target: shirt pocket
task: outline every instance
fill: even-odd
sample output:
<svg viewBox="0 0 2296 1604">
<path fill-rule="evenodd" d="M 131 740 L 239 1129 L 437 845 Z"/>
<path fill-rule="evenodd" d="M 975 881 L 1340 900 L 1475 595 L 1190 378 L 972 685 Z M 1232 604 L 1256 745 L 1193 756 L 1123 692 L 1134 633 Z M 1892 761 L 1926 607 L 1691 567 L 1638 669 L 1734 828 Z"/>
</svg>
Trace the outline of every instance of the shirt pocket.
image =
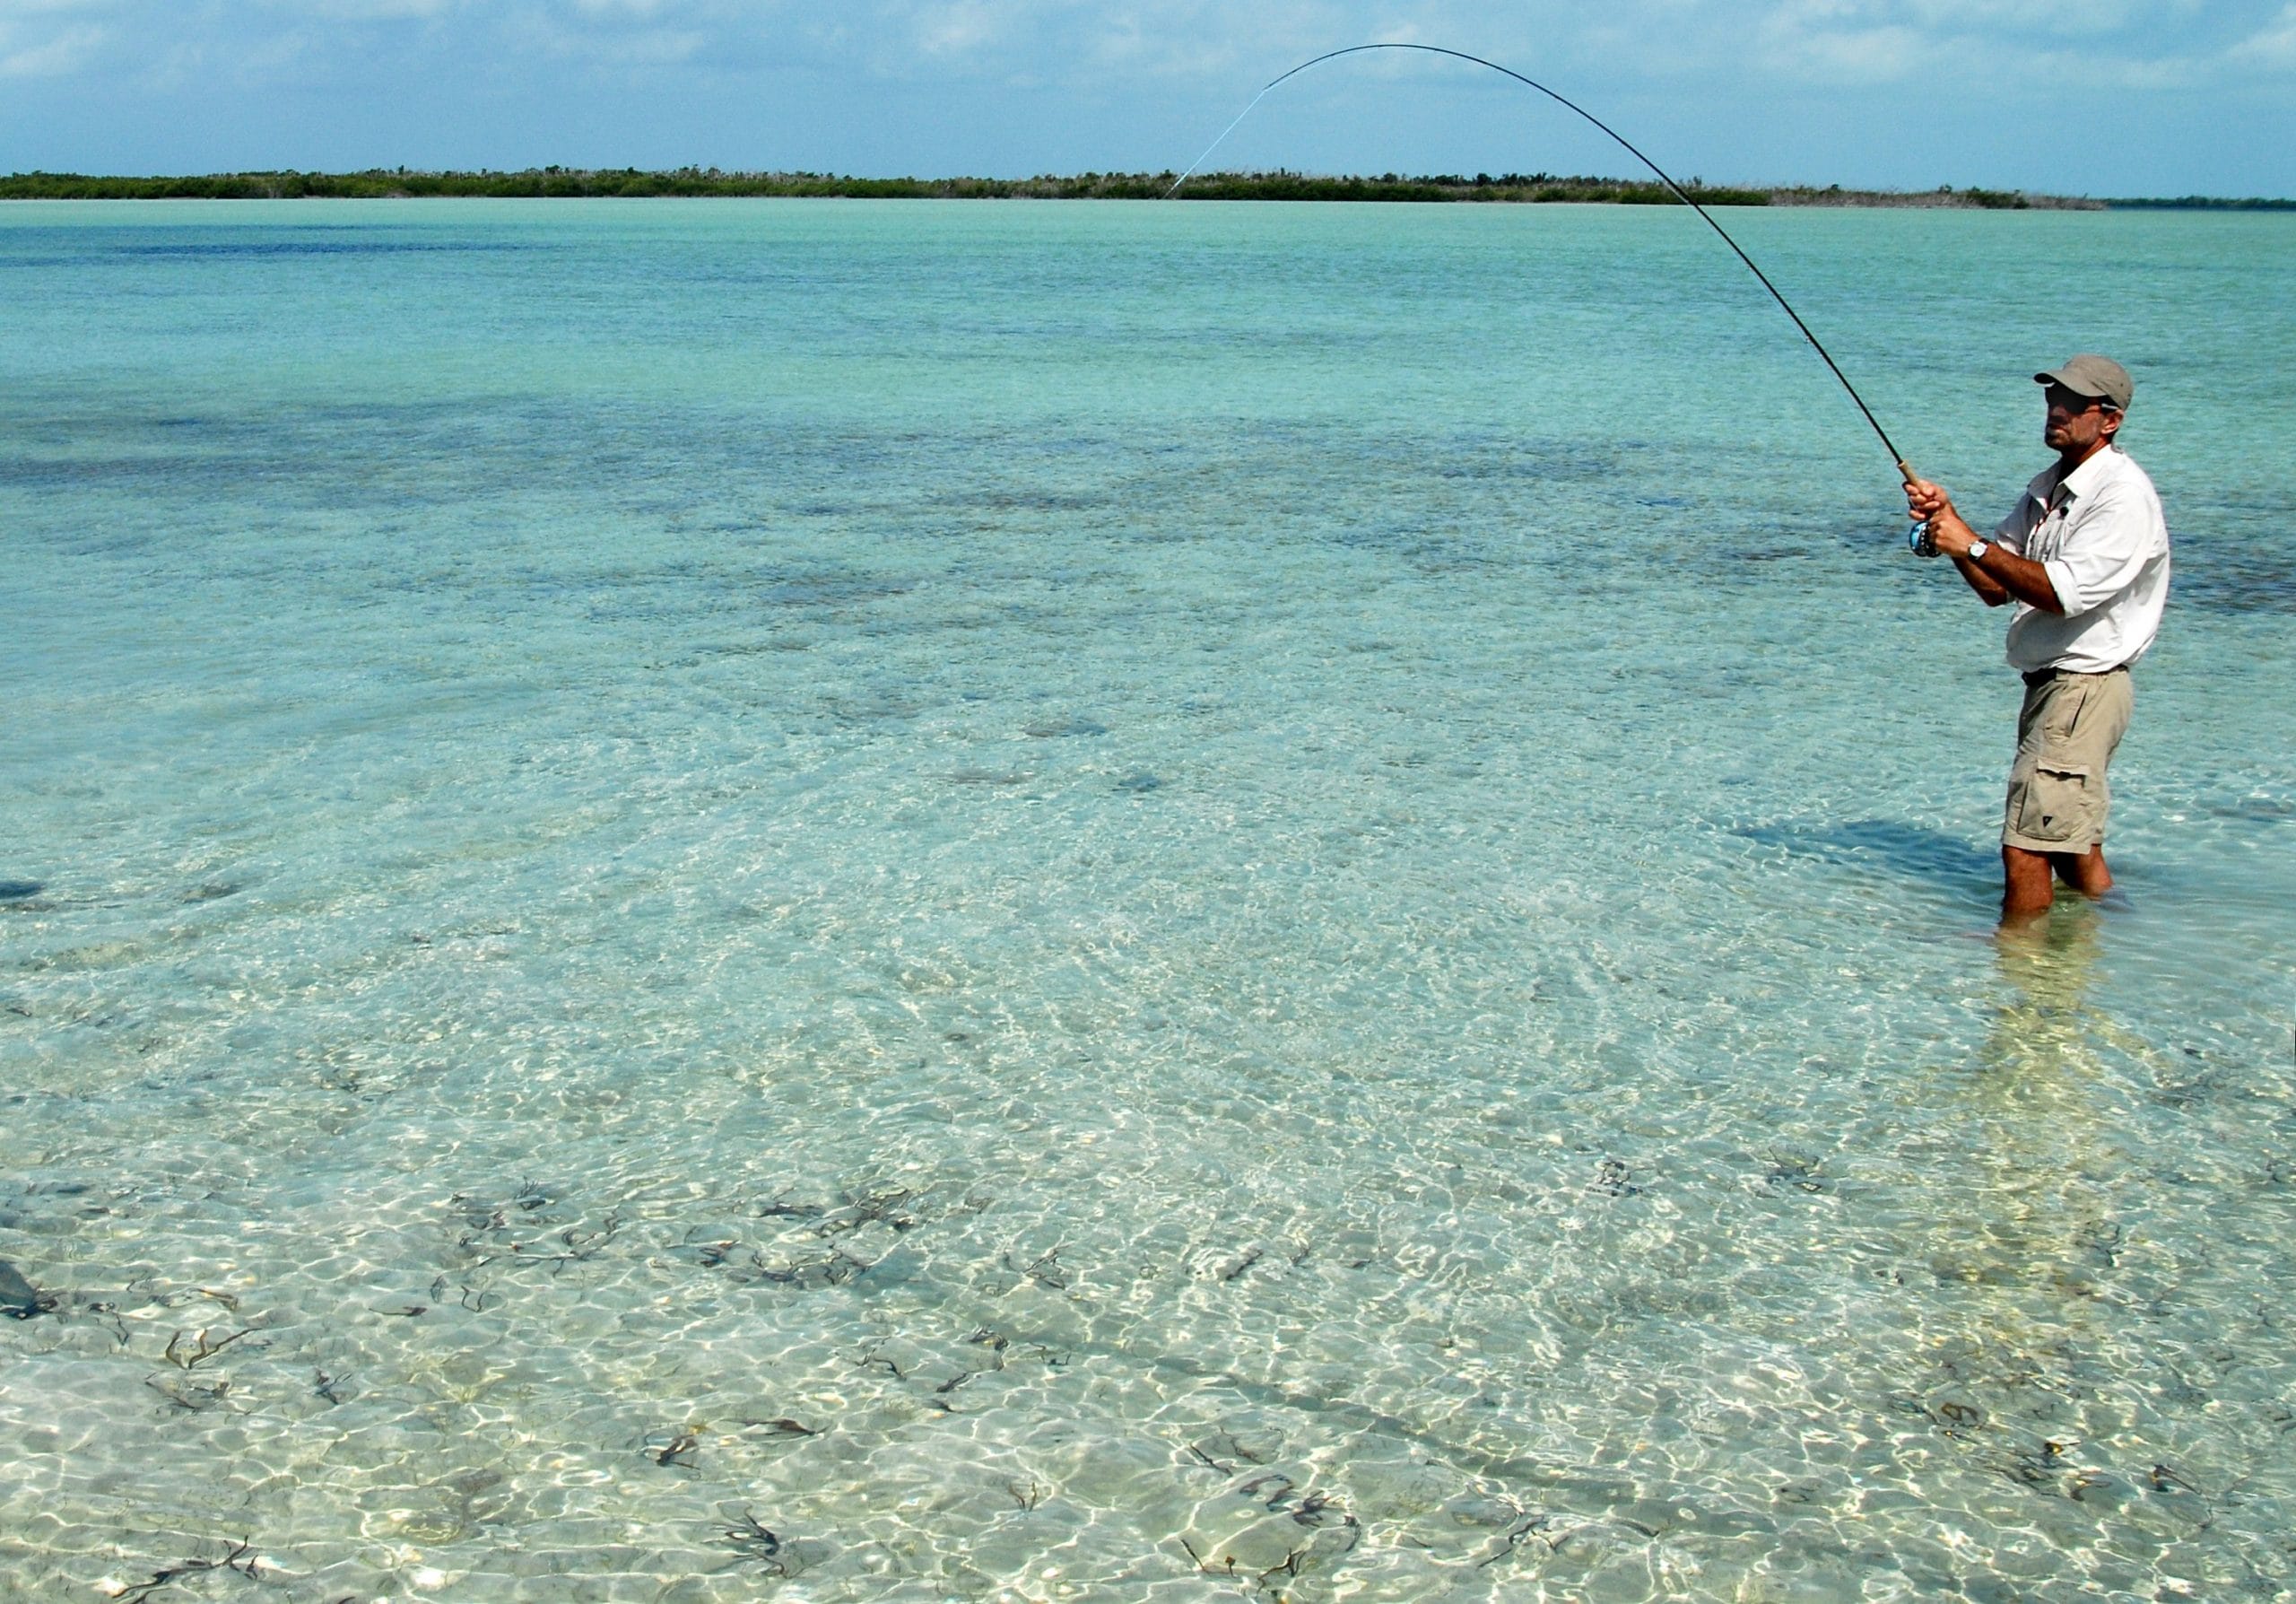
<svg viewBox="0 0 2296 1604">
<path fill-rule="evenodd" d="M 2068 533 L 2069 519 L 2062 509 L 2046 514 L 2024 543 L 2024 549 L 2021 554 L 2034 562 L 2044 562 L 2060 554 Z"/>
</svg>

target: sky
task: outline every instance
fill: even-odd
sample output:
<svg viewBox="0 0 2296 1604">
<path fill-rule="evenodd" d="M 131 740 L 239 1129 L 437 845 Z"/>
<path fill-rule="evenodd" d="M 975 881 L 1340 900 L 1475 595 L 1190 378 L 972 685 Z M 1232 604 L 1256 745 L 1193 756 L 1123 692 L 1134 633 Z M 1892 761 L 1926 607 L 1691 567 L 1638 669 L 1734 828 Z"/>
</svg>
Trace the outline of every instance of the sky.
<svg viewBox="0 0 2296 1604">
<path fill-rule="evenodd" d="M 2296 0 L 0 0 L 0 172 L 191 173 L 223 170 L 676 166 L 886 176 L 1003 176 L 1185 168 L 1269 79 L 1318 52 L 1374 40 L 1432 43 L 1489 57 L 1549 85 L 1619 128 L 1678 179 L 1923 189 L 1939 184 L 2099 196 L 2296 196 Z M 1324 65 L 1276 90 L 1220 148 L 1211 165 L 1337 172 L 1636 172 L 1632 160 L 1545 100 L 1493 74 L 1430 57 L 1386 53 Z"/>
</svg>

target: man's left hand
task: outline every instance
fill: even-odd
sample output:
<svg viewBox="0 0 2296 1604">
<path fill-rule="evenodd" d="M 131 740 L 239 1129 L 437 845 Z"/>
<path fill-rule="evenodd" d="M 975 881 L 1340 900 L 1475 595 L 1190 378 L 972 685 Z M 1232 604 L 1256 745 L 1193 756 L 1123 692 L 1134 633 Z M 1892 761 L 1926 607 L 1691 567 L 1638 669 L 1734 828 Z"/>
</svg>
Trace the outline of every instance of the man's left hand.
<svg viewBox="0 0 2296 1604">
<path fill-rule="evenodd" d="M 1937 551 L 1953 558 L 1965 555 L 1978 536 L 1956 511 L 1949 496 L 1940 486 L 1924 480 L 1914 480 L 1906 486 L 1909 519 L 1928 523 Z"/>
</svg>

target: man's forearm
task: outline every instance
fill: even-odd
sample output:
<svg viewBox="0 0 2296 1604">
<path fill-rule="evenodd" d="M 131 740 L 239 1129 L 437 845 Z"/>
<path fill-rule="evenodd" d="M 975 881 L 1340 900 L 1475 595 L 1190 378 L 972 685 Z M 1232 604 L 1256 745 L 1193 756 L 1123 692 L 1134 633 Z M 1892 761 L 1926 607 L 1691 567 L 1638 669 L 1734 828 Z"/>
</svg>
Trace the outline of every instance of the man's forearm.
<svg viewBox="0 0 2296 1604">
<path fill-rule="evenodd" d="M 1990 585 L 2010 597 L 2048 614 L 2061 615 L 2065 610 L 2045 566 L 1993 543 L 1979 560 L 1959 554 L 1954 560 L 1980 595 L 1987 595 L 1986 585 Z"/>
<path fill-rule="evenodd" d="M 2011 600 L 2022 601 L 2041 611 L 2061 615 L 2064 609 L 2045 568 L 1995 542 L 1989 544 L 1982 558 L 1973 560 L 1968 554 L 1983 538 L 1954 510 L 1949 499 L 1935 485 L 1918 481 L 1908 486 L 1912 514 L 1928 520 L 1931 537 L 1941 553 L 1952 558 L 1963 579 L 1989 606 Z"/>
<path fill-rule="evenodd" d="M 1989 607 L 2001 606 L 2013 599 L 2010 592 L 2001 584 L 1964 554 L 1956 554 L 1952 559 L 1961 576 L 1970 588 Z"/>
<path fill-rule="evenodd" d="M 2007 582 L 1999 560 L 2020 561 L 1997 544 L 1991 545 L 1982 564 L 1968 555 L 1974 543 L 1982 538 L 1947 504 L 1935 514 L 1931 522 L 1932 536 L 1941 552 L 1953 562 L 1961 577 L 1987 606 L 1996 607 L 2015 599 L 2027 599 Z"/>
</svg>

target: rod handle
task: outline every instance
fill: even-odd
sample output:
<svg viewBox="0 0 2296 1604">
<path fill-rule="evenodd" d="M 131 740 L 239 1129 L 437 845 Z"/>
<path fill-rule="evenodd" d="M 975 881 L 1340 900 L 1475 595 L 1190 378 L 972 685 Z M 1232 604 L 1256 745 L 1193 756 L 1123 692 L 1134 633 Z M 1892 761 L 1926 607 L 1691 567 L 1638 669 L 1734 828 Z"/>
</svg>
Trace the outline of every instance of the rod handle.
<svg viewBox="0 0 2296 1604">
<path fill-rule="evenodd" d="M 1911 485 L 1918 481 L 1918 476 L 1909 462 L 1903 459 L 1899 459 L 1896 464 L 1905 484 Z"/>
</svg>

